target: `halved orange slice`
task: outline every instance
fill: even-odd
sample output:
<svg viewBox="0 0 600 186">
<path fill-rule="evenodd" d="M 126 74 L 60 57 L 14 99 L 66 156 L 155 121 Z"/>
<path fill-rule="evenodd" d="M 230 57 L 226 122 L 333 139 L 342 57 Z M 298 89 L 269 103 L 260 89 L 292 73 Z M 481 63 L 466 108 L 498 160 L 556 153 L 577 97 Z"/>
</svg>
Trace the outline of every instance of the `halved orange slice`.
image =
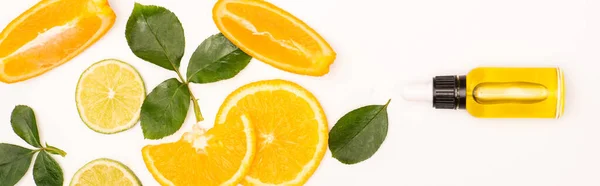
<svg viewBox="0 0 600 186">
<path fill-rule="evenodd" d="M 257 147 L 256 156 L 250 170 L 243 183 L 245 185 L 303 185 L 313 174 L 319 165 L 327 149 L 328 137 L 328 126 L 326 117 L 319 102 L 308 90 L 293 82 L 282 80 L 267 80 L 248 84 L 231 93 L 221 106 L 216 119 L 217 123 L 237 118 L 242 115 L 247 116 L 256 129 Z"/>
<path fill-rule="evenodd" d="M 68 61 L 80 53 L 100 38 L 112 27 L 116 16 L 106 0 L 42 0 L 15 19 L 0 33 L 0 81 L 7 83 L 12 83 L 26 80 L 40 75 Z"/>
<path fill-rule="evenodd" d="M 173 143 L 145 146 L 142 151 L 144 160 L 147 167 L 156 180 L 162 185 L 174 186 L 176 185 L 185 186 L 189 185 L 218 186 L 235 186 L 242 180 L 249 170 L 255 154 L 255 147 L 256 143 L 255 138 L 254 128 L 246 115 L 241 116 L 227 120 L 220 124 L 216 125 L 206 133 L 195 125 L 194 131 L 186 133 L 179 141 Z"/>
<path fill-rule="evenodd" d="M 296 17 L 282 9 L 272 4 L 262 0 L 219 0 L 213 8 L 213 19 L 220 31 L 231 41 L 243 51 L 255 58 L 277 68 L 290 72 L 299 74 L 315 76 L 321 76 L 327 74 L 330 66 L 336 58 L 336 54 L 329 44 L 314 30 L 302 21 Z"/>
</svg>

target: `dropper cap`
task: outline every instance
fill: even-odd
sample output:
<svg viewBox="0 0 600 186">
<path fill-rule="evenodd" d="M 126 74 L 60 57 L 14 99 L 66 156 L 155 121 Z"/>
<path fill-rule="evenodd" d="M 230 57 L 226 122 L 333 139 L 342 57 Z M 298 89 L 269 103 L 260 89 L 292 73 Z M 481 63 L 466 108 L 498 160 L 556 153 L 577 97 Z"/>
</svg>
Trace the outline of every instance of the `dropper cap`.
<svg viewBox="0 0 600 186">
<path fill-rule="evenodd" d="M 410 101 L 426 101 L 432 103 L 433 107 L 437 109 L 465 109 L 466 105 L 466 76 L 437 76 L 429 83 L 411 84 L 406 86 L 403 91 L 403 99 Z"/>
<path fill-rule="evenodd" d="M 431 103 L 433 100 L 433 93 L 432 89 L 433 85 L 431 81 L 423 83 L 424 82 L 412 83 L 404 86 L 402 94 L 402 96 L 405 100 L 410 101 L 414 101 Z"/>
</svg>

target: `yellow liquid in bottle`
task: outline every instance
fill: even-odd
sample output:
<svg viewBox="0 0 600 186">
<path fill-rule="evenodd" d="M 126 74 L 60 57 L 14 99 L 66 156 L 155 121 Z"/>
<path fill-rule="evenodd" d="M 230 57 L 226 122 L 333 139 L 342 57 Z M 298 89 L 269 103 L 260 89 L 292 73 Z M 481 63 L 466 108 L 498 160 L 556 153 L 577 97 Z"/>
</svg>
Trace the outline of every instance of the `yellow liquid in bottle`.
<svg viewBox="0 0 600 186">
<path fill-rule="evenodd" d="M 557 118 L 561 116 L 564 110 L 564 83 L 563 74 L 561 70 L 557 68 L 476 68 L 469 73 L 466 78 L 466 108 L 469 113 L 475 117 L 488 118 Z"/>
</svg>

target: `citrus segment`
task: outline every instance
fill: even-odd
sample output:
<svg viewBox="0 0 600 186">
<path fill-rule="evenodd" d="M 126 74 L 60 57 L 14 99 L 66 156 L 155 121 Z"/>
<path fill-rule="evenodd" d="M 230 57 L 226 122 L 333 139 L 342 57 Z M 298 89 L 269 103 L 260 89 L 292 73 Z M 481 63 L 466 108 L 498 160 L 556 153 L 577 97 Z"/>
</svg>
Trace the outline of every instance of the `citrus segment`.
<svg viewBox="0 0 600 186">
<path fill-rule="evenodd" d="M 215 186 L 219 185 L 228 186 L 235 186 L 242 180 L 250 168 L 255 152 L 255 139 L 254 128 L 249 120 L 246 116 L 242 115 L 235 118 L 230 118 L 221 124 L 216 125 L 205 133 L 203 130 L 196 128 L 191 132 L 185 134 L 178 142 L 156 145 L 145 146 L 142 151 L 143 157 L 147 167 L 157 181 L 162 185 L 194 185 Z"/>
<path fill-rule="evenodd" d="M 84 71 L 77 85 L 76 94 L 77 107 L 81 118 L 86 125 L 93 130 L 102 133 L 111 134 L 126 130 L 132 127 L 138 122 L 142 105 L 146 95 L 144 82 L 133 66 L 117 60 L 109 59 L 94 64 Z"/>
<path fill-rule="evenodd" d="M 42 74 L 62 64 L 76 56 L 104 35 L 112 26 L 115 20 L 115 15 L 107 0 L 42 0 L 31 8 L 12 21 L 0 34 L 0 81 L 8 83 L 23 81 Z"/>
<path fill-rule="evenodd" d="M 213 8 L 213 19 L 220 31 L 230 40 L 242 50 L 255 58 L 280 69 L 290 72 L 307 75 L 317 76 L 326 75 L 329 71 L 329 67 L 335 60 L 336 54 L 328 43 L 315 31 L 302 21 L 284 10 L 274 5 L 262 0 L 219 0 Z"/>
<path fill-rule="evenodd" d="M 328 133 L 328 126 L 326 117 L 318 101 L 309 91 L 294 83 L 282 80 L 268 80 L 248 84 L 233 92 L 225 101 L 217 115 L 217 123 L 244 115 L 248 116 L 256 128 L 257 142 L 257 152 L 251 169 L 244 181 L 244 185 L 303 185 L 314 172 L 320 163 L 327 149 Z"/>
<path fill-rule="evenodd" d="M 73 177 L 71 181 L 70 186 L 141 186 L 141 183 L 137 177 L 128 167 L 117 161 L 108 159 L 102 158 L 90 162 L 79 169 Z"/>
</svg>

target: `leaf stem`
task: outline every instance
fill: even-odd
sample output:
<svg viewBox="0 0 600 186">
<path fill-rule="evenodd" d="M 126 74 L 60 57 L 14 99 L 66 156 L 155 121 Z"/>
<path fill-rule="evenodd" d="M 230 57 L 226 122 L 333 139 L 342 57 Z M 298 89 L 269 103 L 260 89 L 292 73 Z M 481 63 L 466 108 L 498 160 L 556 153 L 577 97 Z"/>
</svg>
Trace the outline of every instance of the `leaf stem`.
<svg viewBox="0 0 600 186">
<path fill-rule="evenodd" d="M 181 74 L 181 73 L 177 67 L 173 66 L 173 67 L 175 70 L 176 74 L 177 74 L 180 81 L 185 84 L 189 84 L 188 83 L 183 77 Z"/>
<path fill-rule="evenodd" d="M 391 101 L 391 100 L 390 98 L 384 106 L 386 107 L 389 106 L 389 105 Z"/>
<path fill-rule="evenodd" d="M 203 121 L 204 119 L 203 117 L 198 103 L 197 100 L 191 91 L 190 87 L 189 89 L 189 84 L 185 84 L 188 85 L 188 89 L 190 92 L 190 94 L 192 101 L 194 109 L 195 117 L 196 117 L 196 121 L 199 122 Z"/>
<path fill-rule="evenodd" d="M 186 85 L 188 89 L 190 95 L 194 110 L 195 117 L 197 122 L 200 122 L 204 120 L 199 106 L 198 101 L 191 90 L 189 83 L 187 80 L 188 79 L 184 79 L 181 73 L 178 69 L 174 67 L 176 74 L 177 72 L 178 77 L 182 83 Z"/>
<path fill-rule="evenodd" d="M 46 147 L 41 149 L 49 153 L 62 156 L 63 157 L 64 157 L 68 154 L 66 152 L 56 147 L 51 146 L 46 143 Z"/>
</svg>

